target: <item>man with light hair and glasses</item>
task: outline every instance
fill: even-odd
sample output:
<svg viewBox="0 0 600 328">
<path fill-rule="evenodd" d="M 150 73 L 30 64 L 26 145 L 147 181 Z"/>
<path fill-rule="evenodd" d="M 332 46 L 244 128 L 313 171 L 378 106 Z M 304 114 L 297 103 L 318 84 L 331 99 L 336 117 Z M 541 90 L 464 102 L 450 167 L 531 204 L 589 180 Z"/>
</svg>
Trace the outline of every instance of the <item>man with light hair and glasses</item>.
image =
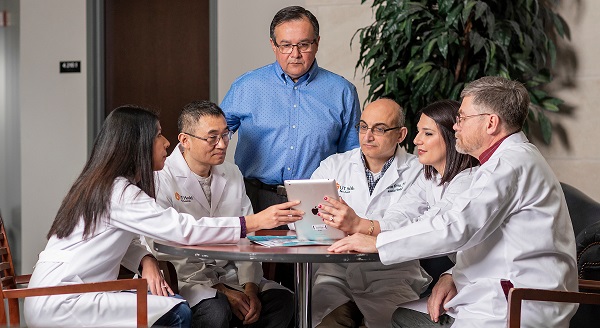
<svg viewBox="0 0 600 328">
<path fill-rule="evenodd" d="M 342 77 L 320 67 L 315 59 L 320 41 L 318 20 L 310 11 L 298 6 L 290 6 L 282 9 L 276 13 L 270 25 L 270 42 L 276 62 L 246 73 L 233 82 L 221 105 L 226 115 L 228 125 L 232 132 L 238 132 L 238 141 L 235 153 L 235 161 L 244 176 L 247 192 L 255 211 L 259 211 L 267 207 L 287 200 L 283 183 L 286 179 L 307 179 L 318 166 L 320 161 L 333 154 L 347 151 L 358 147 L 358 138 L 354 130 L 360 115 L 360 106 L 356 89 L 351 83 Z M 290 271 L 277 279 L 291 288 L 293 275 Z"/>
<path fill-rule="evenodd" d="M 183 108 L 178 121 L 179 143 L 166 161 L 164 169 L 158 172 L 157 203 L 164 207 L 172 207 L 180 212 L 191 214 L 201 221 L 203 217 L 220 218 L 225 226 L 231 217 L 241 219 L 243 234 L 245 224 L 251 216 L 271 217 L 275 215 L 296 216 L 300 214 L 288 208 L 298 203 L 287 203 L 275 205 L 259 213 L 253 215 L 251 204 L 247 196 L 240 171 L 234 164 L 224 162 L 231 134 L 222 111 L 217 105 L 208 101 L 194 101 Z M 231 261 L 181 257 L 158 253 L 157 258 L 171 261 L 176 267 L 181 295 L 189 302 L 192 310 L 192 327 L 266 327 L 286 327 L 293 317 L 294 297 L 291 292 L 275 282 L 264 279 L 261 264 L 256 262 Z M 215 226 L 214 233 L 226 233 Z"/>
<path fill-rule="evenodd" d="M 456 197 L 450 210 L 440 215 L 431 215 L 397 230 L 384 232 L 375 237 L 357 234 L 344 238 L 330 247 L 330 251 L 343 252 L 351 250 L 363 252 L 379 252 L 382 263 L 389 264 L 456 252 L 456 263 L 451 273 L 443 275 L 434 288 L 427 305 L 429 316 L 413 311 L 398 308 L 392 319 L 392 327 L 440 327 L 430 320 L 437 321 L 444 311 L 456 318 L 453 327 L 507 327 L 507 295 L 511 287 L 574 291 L 578 290 L 574 233 L 560 183 L 536 147 L 529 142 L 521 130 L 528 114 L 529 96 L 525 87 L 520 83 L 500 77 L 484 77 L 469 84 L 462 92 L 462 102 L 454 129 L 457 140 L 456 149 L 477 158 L 482 166 L 475 172 L 470 188 Z M 544 302 L 524 302 L 522 309 L 522 327 L 567 327 L 577 308 L 576 304 Z"/>
</svg>

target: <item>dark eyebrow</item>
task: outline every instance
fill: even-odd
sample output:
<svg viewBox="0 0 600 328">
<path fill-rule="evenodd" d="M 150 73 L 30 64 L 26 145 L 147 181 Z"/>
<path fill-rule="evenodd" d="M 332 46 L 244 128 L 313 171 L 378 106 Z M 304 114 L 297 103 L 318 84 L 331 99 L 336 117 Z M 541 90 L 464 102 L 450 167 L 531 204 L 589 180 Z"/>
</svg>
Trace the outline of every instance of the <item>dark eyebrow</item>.
<svg viewBox="0 0 600 328">
<path fill-rule="evenodd" d="M 314 40 L 312 39 L 303 39 L 298 42 L 299 43 L 308 43 Z M 287 40 L 280 40 L 279 43 L 281 46 L 281 43 L 293 44 L 289 41 Z"/>
<path fill-rule="evenodd" d="M 374 124 L 373 127 L 382 126 L 388 127 L 388 125 L 386 123 L 378 122 Z M 368 125 L 364 120 L 360 120 L 359 123 L 363 123 Z"/>
</svg>

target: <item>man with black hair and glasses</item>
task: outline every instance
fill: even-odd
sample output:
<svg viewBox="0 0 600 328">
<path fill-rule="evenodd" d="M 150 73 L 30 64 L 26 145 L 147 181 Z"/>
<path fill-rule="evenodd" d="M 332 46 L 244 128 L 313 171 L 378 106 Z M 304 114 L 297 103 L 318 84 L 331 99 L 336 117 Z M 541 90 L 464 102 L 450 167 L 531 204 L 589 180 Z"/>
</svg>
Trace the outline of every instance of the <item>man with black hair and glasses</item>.
<svg viewBox="0 0 600 328">
<path fill-rule="evenodd" d="M 275 205 L 259 213 L 253 214 L 250 202 L 246 195 L 241 173 L 235 165 L 224 161 L 231 134 L 227 126 L 223 111 L 215 104 L 208 101 L 194 101 L 183 108 L 178 121 L 179 143 L 166 161 L 164 169 L 158 172 L 156 203 L 164 207 L 172 207 L 180 212 L 192 214 L 202 223 L 204 217 L 221 218 L 222 226 L 226 226 L 229 219 L 239 218 L 242 225 L 242 234 L 245 235 L 246 224 L 258 217 L 273 221 L 275 216 L 295 214 L 287 208 L 296 203 L 288 203 Z M 291 292 L 275 282 L 264 279 L 260 262 L 229 261 L 214 259 L 186 258 L 164 254 L 156 254 L 157 258 L 171 261 L 176 267 L 181 295 L 188 301 L 192 310 L 192 327 L 271 327 L 286 327 L 293 317 L 294 297 Z M 214 229 L 215 234 L 226 233 L 217 225 Z"/>
</svg>

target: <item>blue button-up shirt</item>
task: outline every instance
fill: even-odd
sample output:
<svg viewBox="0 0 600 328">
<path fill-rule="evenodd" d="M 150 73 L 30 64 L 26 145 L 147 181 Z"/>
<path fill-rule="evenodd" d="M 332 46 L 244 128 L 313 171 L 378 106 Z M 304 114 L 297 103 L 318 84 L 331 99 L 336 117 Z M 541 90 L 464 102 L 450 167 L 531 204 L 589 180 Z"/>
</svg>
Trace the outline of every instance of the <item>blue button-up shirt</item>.
<svg viewBox="0 0 600 328">
<path fill-rule="evenodd" d="M 257 179 L 267 184 L 282 184 L 285 179 L 308 179 L 322 160 L 335 153 L 340 153 L 358 147 L 358 134 L 354 127 L 360 119 L 360 106 L 356 89 L 351 83 L 342 77 L 319 67 L 315 61 L 309 71 L 294 83 L 283 71 L 277 62 L 246 73 L 237 79 L 232 85 L 221 104 L 226 116 L 228 126 L 233 132 L 238 131 L 238 141 L 234 158 L 244 177 Z"/>
</svg>

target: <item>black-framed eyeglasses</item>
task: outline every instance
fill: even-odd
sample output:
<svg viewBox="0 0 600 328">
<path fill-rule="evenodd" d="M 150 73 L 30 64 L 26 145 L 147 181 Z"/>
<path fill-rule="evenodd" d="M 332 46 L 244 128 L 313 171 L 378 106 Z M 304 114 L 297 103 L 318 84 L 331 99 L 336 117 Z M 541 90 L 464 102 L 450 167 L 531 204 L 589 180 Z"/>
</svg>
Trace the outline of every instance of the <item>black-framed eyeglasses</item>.
<svg viewBox="0 0 600 328">
<path fill-rule="evenodd" d="M 283 54 L 289 54 L 293 52 L 293 47 L 297 47 L 299 52 L 304 53 L 311 52 L 312 50 L 312 46 L 317 40 L 316 38 L 309 42 L 300 42 L 296 44 L 284 44 L 280 45 L 275 42 L 277 41 L 273 41 L 274 45 L 278 48 L 279 52 Z"/>
<path fill-rule="evenodd" d="M 367 124 L 363 123 L 358 123 L 355 127 L 358 131 L 359 133 L 364 134 L 370 129 L 373 135 L 381 136 L 385 134 L 385 132 L 393 130 L 399 129 L 402 127 L 385 128 L 385 126 L 381 125 L 376 125 L 370 128 Z"/>
<path fill-rule="evenodd" d="M 456 118 L 456 122 L 458 126 L 460 126 L 464 120 L 465 120 L 469 118 L 481 116 L 486 115 L 493 115 L 490 113 L 480 113 L 482 114 L 477 114 L 465 116 L 457 115 Z"/>
<path fill-rule="evenodd" d="M 229 131 L 225 133 L 220 135 L 211 135 L 205 138 L 194 135 L 190 133 L 185 132 L 181 132 L 192 137 L 202 140 L 206 141 L 210 146 L 216 146 L 221 140 L 221 139 L 226 143 L 227 143 L 231 140 L 233 133 L 232 131 Z"/>
</svg>

